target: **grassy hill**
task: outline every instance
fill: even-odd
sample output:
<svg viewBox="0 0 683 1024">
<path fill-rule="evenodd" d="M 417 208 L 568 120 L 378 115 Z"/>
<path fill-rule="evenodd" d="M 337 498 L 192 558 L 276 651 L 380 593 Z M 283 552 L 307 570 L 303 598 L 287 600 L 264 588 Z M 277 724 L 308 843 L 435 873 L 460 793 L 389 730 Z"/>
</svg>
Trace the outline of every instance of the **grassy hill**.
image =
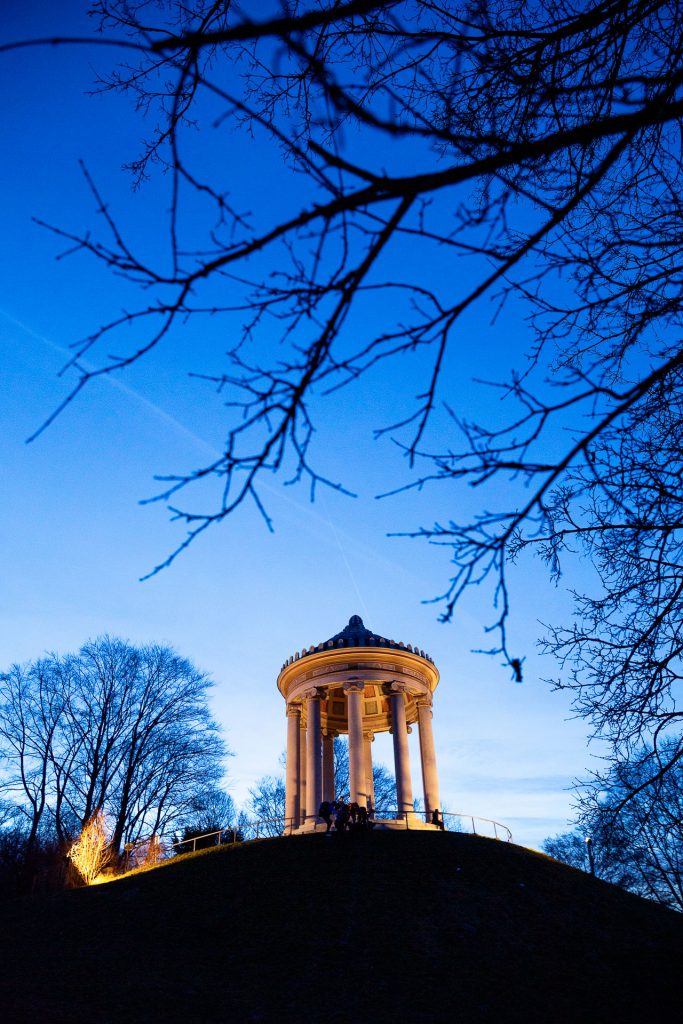
<svg viewBox="0 0 683 1024">
<path fill-rule="evenodd" d="M 376 833 L 363 837 L 316 835 L 261 842 L 184 857 L 155 870 L 97 887 L 11 902 L 0 912 L 0 1019 L 6 1024 L 44 1022 L 249 1022 L 453 1022 L 457 1021 L 646 1022 L 668 1012 L 677 1020 L 681 1004 L 678 980 L 683 954 L 683 916 L 649 903 L 526 849 L 467 834 Z"/>
</svg>

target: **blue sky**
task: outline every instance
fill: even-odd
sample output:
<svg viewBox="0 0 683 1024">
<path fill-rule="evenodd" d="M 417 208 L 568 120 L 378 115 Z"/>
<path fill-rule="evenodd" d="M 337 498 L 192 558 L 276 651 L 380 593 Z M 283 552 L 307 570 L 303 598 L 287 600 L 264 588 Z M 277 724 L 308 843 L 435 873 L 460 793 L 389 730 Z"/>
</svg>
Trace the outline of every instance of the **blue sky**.
<svg viewBox="0 0 683 1024">
<path fill-rule="evenodd" d="M 77 162 L 82 159 L 138 243 L 154 254 L 163 242 L 166 181 L 157 177 L 134 195 L 121 163 L 135 155 L 141 128 L 126 98 L 89 96 L 94 67 L 108 64 L 101 51 L 59 47 L 1 55 L 3 160 L 0 164 L 2 207 L 0 338 L 3 367 L 0 446 L 3 499 L 0 506 L 2 550 L 0 666 L 36 657 L 46 650 L 65 652 L 104 632 L 139 642 L 167 640 L 214 677 L 213 706 L 234 755 L 228 765 L 228 787 L 239 803 L 259 776 L 277 772 L 287 724 L 275 677 L 288 654 L 333 635 L 357 612 L 375 632 L 428 649 L 442 673 L 433 716 L 444 807 L 494 818 L 509 824 L 517 841 L 532 846 L 567 826 L 573 780 L 592 766 L 585 723 L 571 719 L 566 696 L 552 693 L 543 679 L 557 670 L 536 652 L 541 620 L 567 619 L 571 602 L 532 560 L 512 572 L 511 648 L 527 657 L 524 683 L 516 686 L 498 660 L 471 653 L 489 642 L 482 629 L 492 616 L 484 592 L 473 594 L 448 626 L 437 623 L 438 606 L 421 602 L 444 591 L 449 575 L 448 550 L 386 535 L 453 516 L 477 497 L 454 488 L 376 501 L 375 495 L 408 475 L 391 438 L 373 441 L 373 429 L 387 421 L 420 362 L 382 368 L 355 390 L 340 391 L 333 403 L 318 405 L 316 452 L 330 475 L 360 492 L 355 501 L 327 491 L 311 506 L 306 491 L 268 480 L 266 493 L 276 532 L 269 534 L 254 507 L 244 507 L 227 523 L 204 534 L 171 568 L 145 582 L 138 581 L 182 540 L 183 528 L 171 522 L 163 504 L 139 504 L 158 490 L 154 475 L 196 467 L 221 450 L 228 417 L 221 396 L 187 373 L 220 368 L 227 335 L 222 323 L 192 324 L 126 374 L 95 382 L 36 442 L 24 443 L 67 392 L 68 382 L 57 377 L 71 346 L 114 312 L 135 302 L 135 290 L 80 255 L 56 262 L 64 246 L 31 220 L 34 216 L 78 231 L 98 222 Z M 504 376 L 526 343 L 521 311 L 510 306 L 492 328 L 489 305 L 483 303 L 463 324 L 461 339 L 446 367 L 443 395 L 473 416 L 493 402 L 471 384 L 474 376 Z M 256 187 L 264 203 L 282 202 L 302 189 L 265 144 L 234 134 L 225 142 L 233 187 Z M 71 3 L 47 10 L 32 2 L 9 4 L 2 34 L 10 40 L 83 30 L 82 4 Z M 376 741 L 374 754 L 391 767 L 390 736 Z M 420 792 L 416 734 L 410 740 L 415 791 Z M 366 314 L 381 320 L 379 306 Z"/>
</svg>

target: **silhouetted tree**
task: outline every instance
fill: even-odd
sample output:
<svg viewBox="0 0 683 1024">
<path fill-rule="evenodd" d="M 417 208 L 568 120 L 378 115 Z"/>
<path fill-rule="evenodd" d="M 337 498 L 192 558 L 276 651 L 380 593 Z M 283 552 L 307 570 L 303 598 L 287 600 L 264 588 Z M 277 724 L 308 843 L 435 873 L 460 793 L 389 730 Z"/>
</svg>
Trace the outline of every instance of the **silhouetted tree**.
<svg viewBox="0 0 683 1024">
<path fill-rule="evenodd" d="M 629 763 L 614 764 L 604 776 L 597 777 L 584 792 L 579 807 L 578 827 L 575 831 L 546 840 L 543 849 L 557 859 L 584 870 L 588 868 L 586 838 L 590 836 L 596 876 L 676 909 L 683 910 L 683 771 L 678 763 L 670 767 L 666 761 L 668 748 L 676 743 L 666 742 L 659 752 L 641 750 Z"/>
<path fill-rule="evenodd" d="M 246 815 L 239 825 L 247 838 L 252 838 L 257 834 L 249 822 L 259 822 L 258 834 L 262 837 L 267 836 L 274 837 L 283 835 L 285 823 L 285 783 L 283 777 L 265 776 L 257 781 L 254 787 L 249 790 L 250 796 L 246 809 Z"/>
<path fill-rule="evenodd" d="M 59 728 L 66 715 L 69 699 L 69 690 L 63 691 L 55 682 L 52 659 L 43 659 L 30 666 L 12 666 L 8 673 L 0 676 L 0 753 L 5 764 L 5 788 L 19 797 L 18 806 L 27 820 L 26 852 L 29 857 L 37 843 L 52 788 L 53 764 L 59 757 Z"/>
<path fill-rule="evenodd" d="M 212 848 L 219 845 L 217 834 L 207 835 L 203 829 L 187 827 L 180 833 L 175 834 L 174 839 L 175 840 L 173 853 L 177 855 L 184 854 L 198 850 Z M 216 832 L 212 828 L 211 832 Z"/>
<path fill-rule="evenodd" d="M 137 253 L 88 177 L 107 236 L 56 232 L 144 289 L 140 307 L 112 318 L 74 350 L 75 394 L 95 377 L 125 368 L 161 344 L 177 326 L 205 316 L 223 313 L 230 338 L 227 368 L 213 376 L 233 412 L 221 457 L 170 479 L 161 496 L 189 532 L 165 565 L 198 534 L 252 498 L 267 519 L 259 482 L 274 471 L 344 490 L 314 459 L 312 396 L 350 385 L 382 361 L 417 354 L 405 391 L 394 393 L 394 423 L 378 424 L 379 433 L 390 431 L 414 468 L 406 487 L 470 482 L 481 490 L 481 509 L 471 517 L 427 526 L 414 534 L 450 546 L 455 569 L 443 596 L 445 620 L 470 586 L 488 581 L 495 595 L 497 643 L 517 681 L 523 678 L 523 659 L 507 645 L 508 566 L 525 549 L 539 552 L 556 578 L 577 550 L 598 572 L 595 588 L 578 592 L 575 626 L 550 632 L 547 646 L 567 662 L 577 707 L 626 761 L 636 745 L 678 734 L 683 577 L 679 546 L 681 527 L 682 213 L 683 9 L 677 0 L 526 3 L 522 0 L 403 0 L 295 1 L 264 17 L 258 4 L 169 0 L 154 6 L 99 0 L 94 9 L 103 38 L 125 46 L 125 61 L 99 75 L 99 88 L 127 93 L 156 127 L 129 165 L 137 185 L 160 166 L 170 183 L 170 252 L 158 264 Z M 509 415 L 491 424 L 469 422 L 463 409 L 452 409 L 452 437 L 434 436 L 434 411 L 449 396 L 443 370 L 458 348 L 465 314 L 486 296 L 527 311 L 530 343 L 509 357 L 517 369 L 499 385 Z M 272 206 L 234 192 L 229 156 L 210 165 L 184 139 L 198 122 L 212 124 L 220 138 L 237 127 L 256 135 L 305 182 Z M 217 499 L 202 513 L 177 506 L 186 488 L 214 479 Z M 88 371 L 79 361 L 125 331 L 116 355 Z M 683 751 L 669 747 L 672 767 Z"/>
<path fill-rule="evenodd" d="M 111 822 L 111 847 L 117 852 L 123 843 L 166 830 L 190 813 L 222 776 L 225 747 L 207 706 L 208 677 L 168 647 L 153 645 L 134 647 L 122 641 L 105 637 L 85 645 L 78 654 L 62 658 L 52 655 L 26 667 L 14 666 L 0 677 L 0 751 L 4 756 L 3 785 L 14 796 L 26 822 L 26 844 L 29 854 L 42 830 L 63 843 L 77 834 L 96 812 L 105 810 Z"/>
<path fill-rule="evenodd" d="M 395 812 L 397 805 L 395 778 L 383 764 L 373 763 L 373 777 L 375 798 L 374 803 L 375 814 L 379 817 L 387 817 L 390 811 Z M 338 799 L 348 802 L 350 798 L 350 785 L 348 739 L 340 737 L 334 737 L 335 780 L 335 794 Z"/>
<path fill-rule="evenodd" d="M 197 796 L 190 815 L 188 817 L 188 824 L 194 829 L 209 832 L 227 828 L 235 823 L 237 818 L 237 811 L 232 797 L 222 789 L 212 788 Z"/>
<path fill-rule="evenodd" d="M 189 823 L 176 837 L 176 842 L 183 841 L 174 848 L 176 854 L 189 852 L 194 849 L 206 848 L 228 842 L 239 841 L 243 838 L 236 827 L 237 813 L 232 797 L 224 791 L 214 788 L 198 796 L 187 819 Z"/>
<path fill-rule="evenodd" d="M 19 890 L 26 857 L 27 842 L 26 821 L 21 809 L 11 801 L 0 799 L 0 893 L 4 896 Z"/>
</svg>

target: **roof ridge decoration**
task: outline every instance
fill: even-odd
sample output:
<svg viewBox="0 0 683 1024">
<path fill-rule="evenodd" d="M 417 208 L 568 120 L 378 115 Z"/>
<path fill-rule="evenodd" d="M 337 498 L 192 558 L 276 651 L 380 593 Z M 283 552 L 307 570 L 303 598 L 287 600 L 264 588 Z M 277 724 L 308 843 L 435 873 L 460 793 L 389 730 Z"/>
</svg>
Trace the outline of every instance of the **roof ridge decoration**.
<svg viewBox="0 0 683 1024">
<path fill-rule="evenodd" d="M 329 639 L 321 643 L 302 649 L 301 653 L 297 652 L 284 662 L 282 669 L 294 662 L 310 655 L 327 649 L 357 647 L 385 647 L 401 649 L 414 654 L 433 664 L 433 659 L 416 645 L 406 644 L 402 641 L 398 642 L 375 633 L 368 629 L 359 615 L 353 614 L 349 620 L 348 624 L 339 632 Z"/>
</svg>

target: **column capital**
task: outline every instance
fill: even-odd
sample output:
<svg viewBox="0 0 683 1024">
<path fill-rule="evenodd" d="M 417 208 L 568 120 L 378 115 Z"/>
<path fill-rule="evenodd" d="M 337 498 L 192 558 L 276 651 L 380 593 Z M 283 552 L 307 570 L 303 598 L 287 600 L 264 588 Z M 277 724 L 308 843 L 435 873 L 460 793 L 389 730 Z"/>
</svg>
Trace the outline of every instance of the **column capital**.
<svg viewBox="0 0 683 1024">
<path fill-rule="evenodd" d="M 360 678 L 355 677 L 351 677 L 343 683 L 343 688 L 345 692 L 363 692 L 365 684 Z"/>
<path fill-rule="evenodd" d="M 300 717 L 302 713 L 302 709 L 300 704 L 287 704 L 286 709 L 286 713 L 287 717 Z"/>
<path fill-rule="evenodd" d="M 382 685 L 382 688 L 385 695 L 390 696 L 394 696 L 400 694 L 404 694 L 408 695 L 410 692 L 409 687 L 404 683 L 398 680 L 389 680 Z"/>
<path fill-rule="evenodd" d="M 431 696 L 424 695 L 417 698 L 415 702 L 418 711 L 428 711 L 431 717 L 433 713 L 433 702 Z"/>
<path fill-rule="evenodd" d="M 325 695 L 325 689 L 321 687 L 317 687 L 313 686 L 305 690 L 302 694 L 302 698 L 307 699 L 316 699 L 321 700 Z"/>
<path fill-rule="evenodd" d="M 374 742 L 375 736 L 374 732 L 370 731 L 371 730 L 367 730 L 363 732 L 363 736 L 365 740 L 371 743 Z"/>
<path fill-rule="evenodd" d="M 339 732 L 337 730 L 327 729 L 323 729 L 322 732 L 323 737 L 328 737 L 335 738 L 339 736 Z"/>
</svg>

